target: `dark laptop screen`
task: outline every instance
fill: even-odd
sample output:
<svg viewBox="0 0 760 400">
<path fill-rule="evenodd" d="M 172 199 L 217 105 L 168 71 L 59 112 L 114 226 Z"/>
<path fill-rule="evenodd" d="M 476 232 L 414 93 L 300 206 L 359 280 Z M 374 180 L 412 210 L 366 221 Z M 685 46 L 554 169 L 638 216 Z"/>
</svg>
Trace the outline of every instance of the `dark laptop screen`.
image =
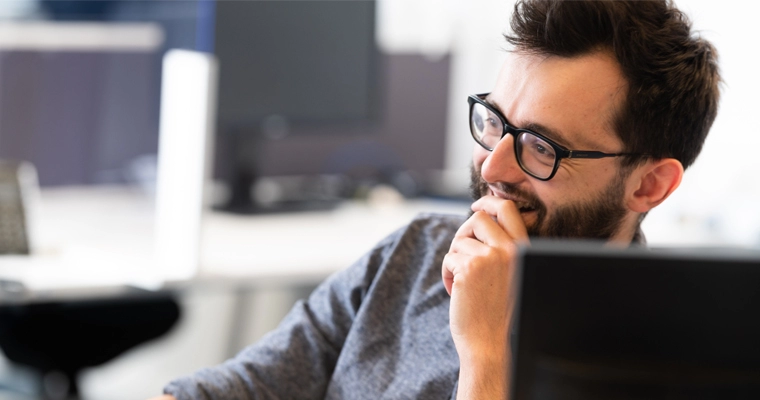
<svg viewBox="0 0 760 400">
<path fill-rule="evenodd" d="M 516 318 L 511 400 L 540 399 L 760 399 L 760 253 L 743 250 L 693 250 L 689 251 L 605 248 L 591 243 L 543 242 L 524 249 L 518 271 L 520 282 Z"/>
</svg>

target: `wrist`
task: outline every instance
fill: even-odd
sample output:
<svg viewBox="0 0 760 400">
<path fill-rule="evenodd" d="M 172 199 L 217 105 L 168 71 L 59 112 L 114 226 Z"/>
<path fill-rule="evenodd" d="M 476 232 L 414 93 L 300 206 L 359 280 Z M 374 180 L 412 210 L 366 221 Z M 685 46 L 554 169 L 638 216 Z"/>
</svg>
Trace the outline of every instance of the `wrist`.
<svg viewBox="0 0 760 400">
<path fill-rule="evenodd" d="M 460 355 L 460 365 L 458 398 L 463 399 L 481 398 L 506 399 L 508 392 L 511 366 L 508 347 L 495 346 L 490 348 L 484 348 L 478 351 L 469 351 Z"/>
<path fill-rule="evenodd" d="M 491 368 L 504 365 L 510 360 L 511 350 L 508 329 L 505 333 L 496 335 L 489 335 L 486 339 L 483 335 L 475 337 L 455 337 L 454 341 L 460 362 L 460 367 L 474 368 L 481 368 L 486 367 Z M 496 341 L 494 337 L 500 338 Z"/>
<path fill-rule="evenodd" d="M 476 347 L 472 346 L 461 346 L 457 347 L 457 351 L 460 361 L 460 365 L 476 368 L 483 366 L 492 366 L 503 365 L 509 358 L 509 348 L 505 340 L 503 343 L 491 343 Z"/>
</svg>

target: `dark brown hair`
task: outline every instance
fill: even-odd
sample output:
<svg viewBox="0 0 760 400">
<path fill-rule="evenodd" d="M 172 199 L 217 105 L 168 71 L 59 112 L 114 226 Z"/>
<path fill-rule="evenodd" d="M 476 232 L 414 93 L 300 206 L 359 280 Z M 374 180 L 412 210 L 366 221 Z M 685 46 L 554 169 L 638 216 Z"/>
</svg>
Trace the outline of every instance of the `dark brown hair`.
<svg viewBox="0 0 760 400">
<path fill-rule="evenodd" d="M 707 134 L 717 114 L 720 79 L 716 51 L 710 43 L 691 32 L 691 22 L 669 1 L 596 1 L 518 0 L 511 22 L 512 33 L 504 36 L 519 51 L 538 54 L 574 57 L 598 51 L 610 51 L 617 60 L 628 82 L 628 90 L 625 102 L 613 121 L 616 132 L 624 144 L 626 152 L 646 154 L 656 159 L 671 157 L 680 161 L 685 168 L 692 164 L 700 152 Z M 636 158 L 624 159 L 624 166 L 636 164 Z"/>
</svg>

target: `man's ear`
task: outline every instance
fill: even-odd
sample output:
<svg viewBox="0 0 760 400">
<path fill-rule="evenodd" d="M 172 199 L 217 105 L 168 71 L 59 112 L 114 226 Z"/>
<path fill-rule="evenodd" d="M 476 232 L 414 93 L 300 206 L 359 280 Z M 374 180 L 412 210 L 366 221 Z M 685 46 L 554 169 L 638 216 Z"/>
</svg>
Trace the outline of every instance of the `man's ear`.
<svg viewBox="0 0 760 400">
<path fill-rule="evenodd" d="M 659 160 L 648 162 L 644 165 L 636 169 L 632 174 L 633 179 L 631 185 L 633 186 L 627 201 L 628 208 L 635 212 L 642 213 L 647 212 L 661 203 L 679 186 L 684 172 L 682 164 L 678 160 L 671 158 L 665 158 Z"/>
</svg>

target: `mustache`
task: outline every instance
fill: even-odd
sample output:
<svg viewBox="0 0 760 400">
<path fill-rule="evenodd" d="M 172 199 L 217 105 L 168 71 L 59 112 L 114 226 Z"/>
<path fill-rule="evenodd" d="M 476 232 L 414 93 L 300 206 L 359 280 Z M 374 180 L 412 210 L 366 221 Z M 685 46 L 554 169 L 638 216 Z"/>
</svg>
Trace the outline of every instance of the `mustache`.
<svg viewBox="0 0 760 400">
<path fill-rule="evenodd" d="M 541 212 L 546 210 L 544 203 L 534 194 L 524 190 L 514 184 L 506 182 L 497 182 L 490 185 L 495 186 L 500 191 L 514 196 L 527 203 L 531 207 Z M 470 195 L 474 201 L 478 200 L 489 192 L 489 185 L 481 176 L 480 169 L 471 164 L 470 169 L 471 178 L 470 183 Z"/>
</svg>

